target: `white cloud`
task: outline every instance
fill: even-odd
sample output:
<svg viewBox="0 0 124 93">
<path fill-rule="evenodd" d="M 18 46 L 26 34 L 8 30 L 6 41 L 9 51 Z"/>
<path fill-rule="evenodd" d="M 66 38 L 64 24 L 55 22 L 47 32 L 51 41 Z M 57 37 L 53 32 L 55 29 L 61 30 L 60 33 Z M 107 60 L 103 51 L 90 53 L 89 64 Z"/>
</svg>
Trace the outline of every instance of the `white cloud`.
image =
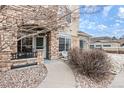
<svg viewBox="0 0 124 93">
<path fill-rule="evenodd" d="M 80 24 L 80 28 L 83 29 L 95 29 L 96 25 L 96 22 L 91 21 L 87 20 L 81 20 Z"/>
<path fill-rule="evenodd" d="M 116 22 L 115 24 L 112 24 L 111 23 L 110 28 L 115 29 L 120 29 L 121 25 L 121 23 Z"/>
<path fill-rule="evenodd" d="M 105 8 L 104 6 L 103 14 L 104 16 L 108 16 L 109 11 L 112 9 L 112 6 L 106 6 Z"/>
<path fill-rule="evenodd" d="M 80 28 L 83 29 L 88 29 L 92 30 L 90 29 L 100 31 L 106 31 L 104 30 L 108 28 L 109 27 L 103 24 L 99 24 L 93 21 L 85 20 L 79 20 L 81 21 L 80 24 Z"/>
<path fill-rule="evenodd" d="M 124 18 L 124 8 L 121 7 L 119 8 L 118 17 L 123 18 Z"/>
<path fill-rule="evenodd" d="M 116 22 L 115 26 L 119 26 L 121 24 L 117 23 Z"/>
<path fill-rule="evenodd" d="M 108 27 L 106 25 L 100 24 L 101 25 L 97 25 L 97 29 L 102 30 L 104 30 Z"/>
<path fill-rule="evenodd" d="M 115 36 L 120 37 L 120 36 L 124 31 L 124 29 L 116 29 L 111 33 Z"/>
<path fill-rule="evenodd" d="M 122 20 L 116 20 L 117 23 L 124 23 L 124 21 Z"/>
<path fill-rule="evenodd" d="M 124 32 L 124 29 L 118 29 L 114 31 L 118 33 L 120 32 Z"/>
</svg>

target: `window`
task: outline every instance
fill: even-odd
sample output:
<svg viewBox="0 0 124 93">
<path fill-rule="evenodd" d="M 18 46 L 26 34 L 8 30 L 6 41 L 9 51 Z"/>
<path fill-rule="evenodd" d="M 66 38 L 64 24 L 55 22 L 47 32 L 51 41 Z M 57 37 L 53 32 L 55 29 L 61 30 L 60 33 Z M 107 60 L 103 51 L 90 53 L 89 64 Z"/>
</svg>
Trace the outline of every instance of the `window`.
<svg viewBox="0 0 124 93">
<path fill-rule="evenodd" d="M 59 38 L 59 51 L 64 51 L 65 49 L 65 38 Z"/>
<path fill-rule="evenodd" d="M 96 45 L 97 48 L 102 48 L 102 45 Z"/>
<path fill-rule="evenodd" d="M 70 47 L 70 41 L 72 41 L 68 38 L 64 38 L 60 37 L 59 40 L 59 51 L 68 51 Z"/>
<path fill-rule="evenodd" d="M 70 47 L 70 39 L 66 39 L 66 51 L 68 51 Z"/>
<path fill-rule="evenodd" d="M 18 42 L 18 52 L 32 52 L 32 37 L 28 37 L 30 38 L 25 38 L 19 41 Z"/>
<path fill-rule="evenodd" d="M 36 40 L 36 49 L 43 49 L 43 37 L 37 37 Z"/>
<path fill-rule="evenodd" d="M 94 47 L 94 45 L 90 45 L 90 48 L 93 49 Z"/>
<path fill-rule="evenodd" d="M 103 47 L 111 47 L 111 45 L 103 45 Z"/>
<path fill-rule="evenodd" d="M 80 40 L 80 48 L 83 48 L 84 46 L 84 41 L 82 40 Z"/>
</svg>

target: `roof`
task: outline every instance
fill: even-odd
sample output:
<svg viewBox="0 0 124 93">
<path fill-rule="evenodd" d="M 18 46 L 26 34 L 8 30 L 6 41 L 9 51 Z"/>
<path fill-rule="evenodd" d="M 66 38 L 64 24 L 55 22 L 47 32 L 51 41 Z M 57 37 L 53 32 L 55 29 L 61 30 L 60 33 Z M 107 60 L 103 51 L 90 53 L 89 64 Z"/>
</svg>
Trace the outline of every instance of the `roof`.
<svg viewBox="0 0 124 93">
<path fill-rule="evenodd" d="M 117 41 L 119 41 L 122 46 L 124 43 L 124 39 L 120 39 Z"/>
<path fill-rule="evenodd" d="M 97 43 L 95 42 L 106 43 L 120 43 L 118 40 L 114 39 L 114 40 L 110 37 L 104 36 L 106 37 L 95 37 L 91 38 L 91 43 Z"/>
<path fill-rule="evenodd" d="M 93 37 L 92 40 L 112 40 L 112 38 L 110 37 L 105 36 L 101 37 Z"/>
<path fill-rule="evenodd" d="M 113 40 L 106 40 L 94 41 L 91 40 L 91 43 L 97 43 L 95 42 L 106 43 L 120 43 L 120 42 L 116 40 L 117 41 Z"/>
<path fill-rule="evenodd" d="M 84 32 L 80 31 L 78 31 L 78 35 L 83 36 L 92 37 L 92 36 Z"/>
</svg>

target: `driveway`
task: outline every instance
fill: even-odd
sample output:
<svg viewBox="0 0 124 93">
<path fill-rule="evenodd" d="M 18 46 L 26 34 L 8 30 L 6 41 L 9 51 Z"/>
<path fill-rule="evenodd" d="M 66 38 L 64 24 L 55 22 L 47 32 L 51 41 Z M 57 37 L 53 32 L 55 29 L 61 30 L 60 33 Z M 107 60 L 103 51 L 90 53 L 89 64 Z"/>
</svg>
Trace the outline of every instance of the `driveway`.
<svg viewBox="0 0 124 93">
<path fill-rule="evenodd" d="M 46 59 L 45 64 L 48 70 L 48 74 L 46 78 L 38 87 L 39 88 L 75 88 L 75 83 L 76 85 L 75 81 L 75 78 L 72 71 L 69 67 L 70 66 L 68 66 L 63 62 L 59 60 L 47 60 Z"/>
</svg>

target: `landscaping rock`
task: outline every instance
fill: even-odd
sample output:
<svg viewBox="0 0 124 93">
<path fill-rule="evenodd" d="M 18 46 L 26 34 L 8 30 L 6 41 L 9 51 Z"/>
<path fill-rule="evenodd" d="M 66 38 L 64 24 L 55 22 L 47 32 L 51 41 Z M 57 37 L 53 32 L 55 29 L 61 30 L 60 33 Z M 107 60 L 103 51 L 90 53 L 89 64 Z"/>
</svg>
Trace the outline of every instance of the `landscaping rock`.
<svg viewBox="0 0 124 93">
<path fill-rule="evenodd" d="M 0 72 L 0 87 L 3 88 L 33 88 L 38 86 L 45 78 L 47 74 L 47 69 L 44 64 L 42 64 L 38 65 L 31 66 L 20 68 L 14 69 L 4 72 Z"/>
</svg>

